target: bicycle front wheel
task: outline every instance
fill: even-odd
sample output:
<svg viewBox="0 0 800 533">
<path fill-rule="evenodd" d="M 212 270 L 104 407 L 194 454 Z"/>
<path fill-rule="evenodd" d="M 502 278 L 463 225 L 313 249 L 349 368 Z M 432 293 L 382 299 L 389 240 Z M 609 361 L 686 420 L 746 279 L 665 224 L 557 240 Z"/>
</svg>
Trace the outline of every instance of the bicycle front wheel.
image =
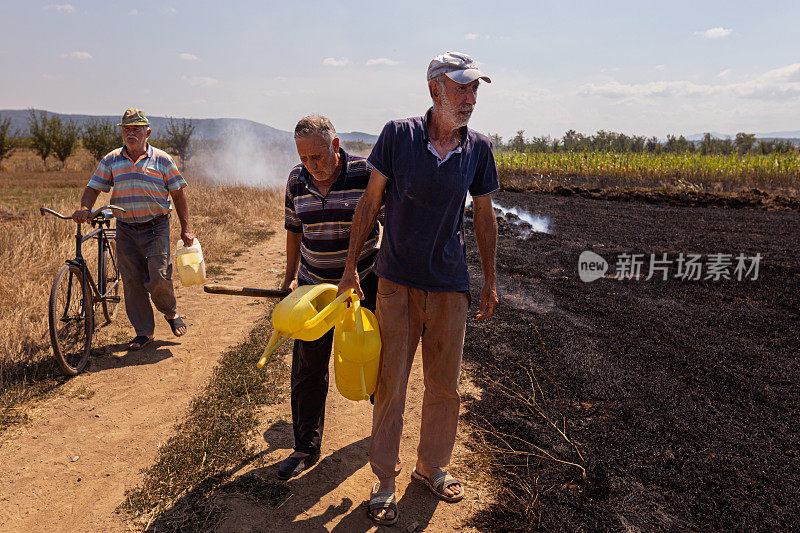
<svg viewBox="0 0 800 533">
<path fill-rule="evenodd" d="M 49 322 L 51 343 L 56 360 L 63 371 L 71 377 L 83 371 L 89 360 L 94 323 L 91 290 L 86 282 L 82 271 L 77 266 L 66 264 L 58 271 L 51 290 L 49 306 Z"/>
<path fill-rule="evenodd" d="M 111 298 L 103 300 L 102 305 L 105 318 L 108 323 L 112 322 L 115 318 L 120 300 L 116 300 L 121 297 L 122 289 L 122 285 L 117 265 L 116 250 L 115 239 L 109 239 L 106 252 L 101 259 L 102 263 L 99 267 L 104 271 L 105 281 L 105 287 L 108 292 L 107 296 Z M 109 290 L 110 286 L 114 288 Z"/>
</svg>

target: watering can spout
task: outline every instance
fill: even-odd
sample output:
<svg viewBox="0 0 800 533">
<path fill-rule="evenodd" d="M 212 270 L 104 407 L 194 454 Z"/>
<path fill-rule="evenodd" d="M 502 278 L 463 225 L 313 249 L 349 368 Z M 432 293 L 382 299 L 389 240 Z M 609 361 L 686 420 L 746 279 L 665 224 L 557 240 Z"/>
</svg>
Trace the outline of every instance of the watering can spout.
<svg viewBox="0 0 800 533">
<path fill-rule="evenodd" d="M 278 303 L 272 313 L 271 320 L 273 328 L 273 333 L 262 356 L 257 364 L 257 368 L 262 368 L 273 353 L 285 342 L 290 338 L 308 341 L 316 340 L 321 337 L 334 326 L 339 317 L 347 307 L 347 300 L 354 298 L 354 291 L 351 290 L 337 296 L 338 287 L 331 284 L 319 284 L 315 285 L 305 285 L 298 288 Z"/>
<path fill-rule="evenodd" d="M 272 334 L 266 347 L 262 355 L 257 364 L 257 368 L 262 368 L 265 364 L 273 352 L 289 339 L 291 335 L 289 332 L 284 335 L 280 335 L 285 332 L 275 330 Z"/>
</svg>

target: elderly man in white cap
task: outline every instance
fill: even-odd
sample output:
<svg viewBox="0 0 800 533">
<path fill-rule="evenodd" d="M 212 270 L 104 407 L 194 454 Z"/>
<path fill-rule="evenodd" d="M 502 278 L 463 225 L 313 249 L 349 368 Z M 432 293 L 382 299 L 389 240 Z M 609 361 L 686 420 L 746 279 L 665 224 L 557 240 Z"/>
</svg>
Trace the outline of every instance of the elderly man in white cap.
<svg viewBox="0 0 800 533">
<path fill-rule="evenodd" d="M 378 277 L 377 313 L 383 341 L 383 362 L 375 400 L 370 456 L 371 467 L 378 478 L 369 501 L 369 517 L 378 524 L 388 525 L 396 522 L 395 480 L 401 466 L 399 453 L 407 384 L 416 349 L 422 338 L 424 388 L 420 437 L 412 478 L 426 485 L 438 498 L 452 503 L 463 499 L 463 486 L 446 471 L 454 446 L 460 403 L 458 388 L 467 314 L 470 299 L 463 226 L 464 209 L 467 192 L 473 196 L 475 233 L 482 264 L 483 284 L 477 320 L 485 320 L 493 315 L 498 302 L 495 284 L 496 223 L 490 195 L 500 187 L 490 139 L 466 127 L 475 107 L 480 80 L 492 82 L 465 53 L 447 52 L 431 60 L 427 73 L 428 89 L 434 105 L 422 116 L 388 122 L 367 160 L 373 168 L 367 188 L 354 215 L 346 266 L 339 288 L 341 292 L 353 287 L 362 298 L 356 264 L 363 244 L 373 226 L 381 204 L 385 201 L 385 229 L 382 244 L 373 270 Z"/>
</svg>

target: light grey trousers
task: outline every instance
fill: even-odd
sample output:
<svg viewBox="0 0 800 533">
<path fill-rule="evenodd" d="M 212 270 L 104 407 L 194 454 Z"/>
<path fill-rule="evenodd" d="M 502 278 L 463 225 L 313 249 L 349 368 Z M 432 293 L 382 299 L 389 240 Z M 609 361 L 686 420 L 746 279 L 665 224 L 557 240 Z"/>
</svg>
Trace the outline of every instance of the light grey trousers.
<svg viewBox="0 0 800 533">
<path fill-rule="evenodd" d="M 177 307 L 172 280 L 172 270 L 170 244 L 169 217 L 148 228 L 138 228 L 118 221 L 116 232 L 117 261 L 123 284 L 126 313 L 137 335 L 150 336 L 154 334 L 155 322 L 150 300 L 160 312 L 167 316 L 177 315 Z"/>
</svg>

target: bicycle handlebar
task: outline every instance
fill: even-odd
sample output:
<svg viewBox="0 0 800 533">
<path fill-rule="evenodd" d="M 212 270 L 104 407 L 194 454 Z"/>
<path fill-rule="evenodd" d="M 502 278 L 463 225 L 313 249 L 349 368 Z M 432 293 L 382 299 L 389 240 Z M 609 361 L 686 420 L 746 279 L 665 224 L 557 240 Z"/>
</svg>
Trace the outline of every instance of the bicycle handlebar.
<svg viewBox="0 0 800 533">
<path fill-rule="evenodd" d="M 125 209 L 118 206 L 112 204 L 108 204 L 95 210 L 90 213 L 88 220 L 94 219 L 98 214 L 107 209 L 117 210 L 122 212 L 126 212 Z M 40 207 L 40 213 L 43 217 L 46 214 L 50 214 L 59 218 L 66 220 L 72 220 L 72 217 L 63 215 L 51 209 L 44 207 Z"/>
</svg>

